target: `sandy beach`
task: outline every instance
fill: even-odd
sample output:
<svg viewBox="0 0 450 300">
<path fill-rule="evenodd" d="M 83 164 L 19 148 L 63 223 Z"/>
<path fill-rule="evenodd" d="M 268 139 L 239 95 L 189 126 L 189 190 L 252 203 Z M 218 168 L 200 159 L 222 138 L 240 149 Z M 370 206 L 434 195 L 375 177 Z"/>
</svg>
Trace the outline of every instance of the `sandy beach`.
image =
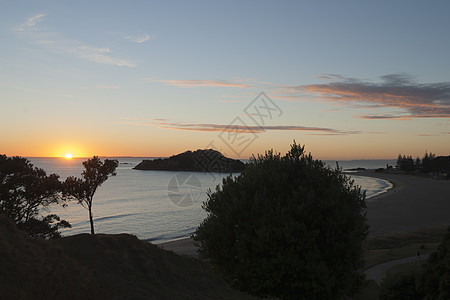
<svg viewBox="0 0 450 300">
<path fill-rule="evenodd" d="M 390 235 L 434 227 L 446 226 L 450 225 L 450 181 L 446 180 L 439 180 L 411 175 L 384 173 L 377 173 L 372 170 L 367 170 L 354 173 L 359 176 L 366 176 L 379 178 L 390 181 L 393 185 L 391 189 L 385 193 L 367 200 L 367 221 L 370 227 L 368 236 Z M 159 244 L 162 248 L 173 251 L 180 254 L 184 254 L 196 257 L 198 256 L 193 242 L 190 238 L 186 238 L 175 241 Z"/>
<path fill-rule="evenodd" d="M 361 171 L 355 174 L 362 176 L 369 176 L 384 179 L 393 183 L 394 187 L 387 192 L 370 199 L 367 203 L 367 220 L 370 227 L 370 236 L 387 235 L 417 230 L 425 228 L 444 226 L 450 225 L 450 181 L 446 180 L 440 180 L 418 176 L 402 174 L 378 173 L 369 170 L 367 171 Z"/>
</svg>

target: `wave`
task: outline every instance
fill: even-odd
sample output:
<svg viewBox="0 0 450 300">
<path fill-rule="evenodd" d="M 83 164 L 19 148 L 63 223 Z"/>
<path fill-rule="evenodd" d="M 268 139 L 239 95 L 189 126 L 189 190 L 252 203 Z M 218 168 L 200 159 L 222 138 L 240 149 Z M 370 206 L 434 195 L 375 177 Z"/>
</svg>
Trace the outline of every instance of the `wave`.
<svg viewBox="0 0 450 300">
<path fill-rule="evenodd" d="M 131 213 L 127 214 L 123 214 L 110 216 L 95 218 L 94 221 L 102 221 L 112 219 L 117 219 L 126 217 L 136 215 L 140 215 L 140 213 Z"/>
<path fill-rule="evenodd" d="M 150 242 L 156 242 L 160 243 L 172 241 L 188 237 L 192 235 L 195 231 L 197 227 L 191 227 L 183 230 L 181 230 L 174 232 L 162 234 L 152 238 L 144 239 L 145 241 Z"/>
</svg>

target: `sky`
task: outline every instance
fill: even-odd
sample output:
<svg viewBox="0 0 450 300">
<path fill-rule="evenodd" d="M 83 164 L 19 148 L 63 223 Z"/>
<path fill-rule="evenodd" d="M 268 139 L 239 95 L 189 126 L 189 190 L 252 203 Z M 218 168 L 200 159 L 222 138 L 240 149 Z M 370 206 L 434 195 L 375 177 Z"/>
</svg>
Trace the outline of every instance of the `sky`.
<svg viewBox="0 0 450 300">
<path fill-rule="evenodd" d="M 63 156 L 69 153 L 77 157 L 105 156 L 165 157 L 189 150 L 213 148 L 230 157 L 243 159 L 270 149 L 286 154 L 294 140 L 319 159 L 395 159 L 399 153 L 422 157 L 426 151 L 441 155 L 450 155 L 450 34 L 449 1 L 42 1 L 0 0 L 0 153 L 30 157 Z"/>
</svg>

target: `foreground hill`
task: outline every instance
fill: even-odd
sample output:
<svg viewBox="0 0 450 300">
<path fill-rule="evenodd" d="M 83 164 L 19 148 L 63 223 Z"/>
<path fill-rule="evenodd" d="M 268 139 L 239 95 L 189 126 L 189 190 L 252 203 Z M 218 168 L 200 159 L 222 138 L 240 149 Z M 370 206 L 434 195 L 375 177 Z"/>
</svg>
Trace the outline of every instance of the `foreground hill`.
<svg viewBox="0 0 450 300">
<path fill-rule="evenodd" d="M 189 151 L 163 159 L 144 160 L 133 169 L 142 170 L 155 170 L 178 171 L 209 172 L 220 172 L 225 173 L 236 172 L 240 172 L 244 170 L 245 164 L 239 160 L 228 158 L 219 152 L 211 149 L 207 149 L 203 150 Z"/>
<path fill-rule="evenodd" d="M 252 299 L 231 289 L 206 263 L 190 257 L 180 256 L 138 239 L 134 236 L 126 234 L 110 235 L 99 234 L 95 235 L 83 234 L 55 240 L 36 240 L 28 238 L 25 234 L 18 230 L 10 220 L 0 214 L 0 299 L 172 299 Z"/>
</svg>

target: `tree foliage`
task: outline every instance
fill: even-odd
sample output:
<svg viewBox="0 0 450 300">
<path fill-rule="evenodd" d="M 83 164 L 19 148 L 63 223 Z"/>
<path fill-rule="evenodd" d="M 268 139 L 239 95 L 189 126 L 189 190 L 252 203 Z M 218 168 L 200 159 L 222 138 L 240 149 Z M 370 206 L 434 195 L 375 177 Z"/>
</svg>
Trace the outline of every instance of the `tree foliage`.
<svg viewBox="0 0 450 300">
<path fill-rule="evenodd" d="M 449 179 L 450 177 L 450 156 L 436 156 L 435 154 L 426 152 L 423 158 L 421 160 L 418 156 L 414 161 L 413 157 L 399 154 L 397 159 L 396 168 L 399 170 L 407 172 L 435 173 L 447 173 Z"/>
<path fill-rule="evenodd" d="M 304 152 L 304 148 L 294 142 L 290 150 L 284 157 L 269 150 L 264 156 L 252 157 L 246 169 L 237 177 L 228 177 L 223 180 L 222 187 L 217 186 L 215 192 L 209 192 L 208 199 L 203 205 L 208 215 L 197 229 L 193 237 L 198 247 L 201 257 L 207 258 L 222 271 L 225 277 L 236 287 L 255 295 L 300 299 L 335 299 L 346 294 L 351 294 L 357 290 L 363 278 L 360 272 L 363 265 L 363 256 L 362 243 L 367 234 L 367 228 L 365 214 L 365 195 L 360 193 L 360 188 L 353 186 L 353 182 L 339 170 L 326 167 L 321 161 L 315 160 Z"/>
<path fill-rule="evenodd" d="M 420 158 L 417 159 L 419 159 L 419 163 L 412 158 L 412 156 L 408 156 L 399 154 L 398 158 L 397 159 L 397 165 L 396 163 L 397 168 L 403 171 L 409 172 L 415 170 L 421 166 L 420 162 Z"/>
<path fill-rule="evenodd" d="M 47 175 L 43 169 L 33 167 L 32 163 L 25 158 L 19 157 L 13 157 L 9 158 L 4 155 L 0 155 L 0 213 L 6 214 L 10 218 L 16 223 L 18 227 L 26 231 L 32 237 L 54 238 L 60 236 L 58 229 L 64 227 L 70 227 L 69 223 L 53 214 L 43 217 L 40 213 L 52 204 L 60 203 L 61 199 L 61 183 L 58 175 L 54 174 Z"/>
<path fill-rule="evenodd" d="M 94 156 L 93 158 L 83 162 L 83 165 L 85 169 L 81 174 L 83 178 L 79 178 L 71 176 L 66 179 L 64 183 L 64 193 L 66 197 L 73 198 L 77 200 L 85 208 L 89 211 L 89 217 L 91 229 L 91 234 L 94 234 L 94 226 L 92 210 L 93 200 L 94 195 L 98 187 L 110 177 L 116 175 L 115 171 L 118 165 L 118 161 L 109 159 L 102 161 L 98 156 Z"/>
</svg>

